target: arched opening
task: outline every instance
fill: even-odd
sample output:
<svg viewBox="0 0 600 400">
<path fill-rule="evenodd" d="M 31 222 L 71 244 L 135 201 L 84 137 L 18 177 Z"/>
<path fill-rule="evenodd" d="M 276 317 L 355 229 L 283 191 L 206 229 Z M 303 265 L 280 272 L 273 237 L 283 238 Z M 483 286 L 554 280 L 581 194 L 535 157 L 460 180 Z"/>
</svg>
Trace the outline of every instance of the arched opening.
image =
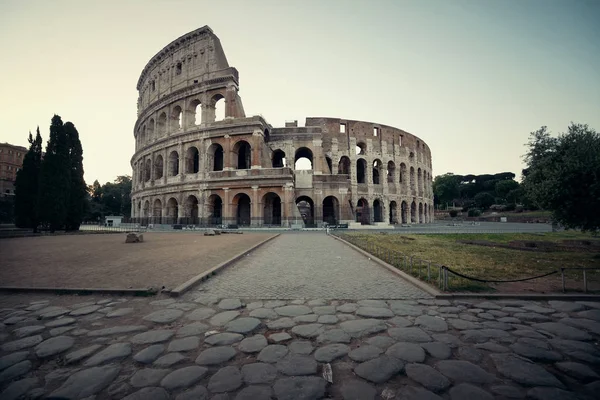
<svg viewBox="0 0 600 400">
<path fill-rule="evenodd" d="M 418 191 L 418 196 L 421 197 L 423 196 L 423 181 L 422 172 L 421 168 L 418 168 L 417 173 L 417 177 L 418 187 L 417 185 Z"/>
<path fill-rule="evenodd" d="M 222 215 L 223 203 L 221 198 L 217 195 L 213 194 L 208 199 L 208 225 L 222 225 Z"/>
<path fill-rule="evenodd" d="M 144 202 L 143 211 L 143 217 L 146 218 L 150 217 L 150 204 L 149 200 L 147 200 Z"/>
<path fill-rule="evenodd" d="M 262 200 L 263 206 L 263 221 L 264 225 L 272 225 L 281 226 L 281 200 L 279 196 L 275 193 L 270 192 L 264 195 Z"/>
<path fill-rule="evenodd" d="M 397 224 L 398 222 L 397 209 L 397 205 L 396 201 L 391 201 L 389 207 L 389 223 L 392 224 Z"/>
<path fill-rule="evenodd" d="M 140 133 L 139 132 L 138 144 L 140 147 L 144 145 L 146 142 L 146 126 L 143 126 Z"/>
<path fill-rule="evenodd" d="M 301 196 L 296 199 L 296 205 L 306 227 L 315 227 L 314 210 L 314 202 L 310 197 L 306 196 Z"/>
<path fill-rule="evenodd" d="M 411 204 L 411 223 L 416 223 L 417 221 L 417 207 L 415 202 L 414 200 Z"/>
<path fill-rule="evenodd" d="M 158 224 L 162 223 L 162 204 L 160 200 L 156 199 L 153 204 L 153 222 L 154 224 Z"/>
<path fill-rule="evenodd" d="M 145 162 L 141 161 L 136 165 L 138 166 L 137 171 L 138 169 L 138 182 L 140 183 L 144 181 L 144 163 Z"/>
<path fill-rule="evenodd" d="M 214 143 L 209 147 L 208 152 L 208 160 L 210 171 L 222 171 L 223 167 L 224 155 L 222 146 L 216 143 Z"/>
<path fill-rule="evenodd" d="M 295 162 L 294 160 L 296 170 L 313 170 L 313 154 L 311 150 L 305 147 L 300 147 L 302 148 L 297 149 L 295 153 Z"/>
<path fill-rule="evenodd" d="M 159 115 L 159 116 L 157 124 L 157 128 L 158 134 L 159 137 L 163 136 L 166 132 L 167 118 L 167 116 L 165 112 L 164 112 Z"/>
<path fill-rule="evenodd" d="M 185 215 L 186 219 L 185 223 L 188 224 L 196 225 L 199 223 L 198 218 L 198 200 L 195 195 L 191 195 L 187 197 L 185 204 Z"/>
<path fill-rule="evenodd" d="M 408 222 L 408 204 L 404 201 L 402 201 L 401 206 L 401 218 L 402 224 L 407 224 Z"/>
<path fill-rule="evenodd" d="M 182 108 L 179 106 L 175 106 L 172 111 L 171 116 L 171 126 L 174 131 L 178 130 L 182 128 Z"/>
<path fill-rule="evenodd" d="M 189 123 L 190 126 L 199 125 L 202 123 L 202 106 L 200 100 L 196 99 L 195 99 L 190 102 L 188 109 Z"/>
<path fill-rule="evenodd" d="M 427 204 L 424 204 L 423 209 L 424 218 L 423 222 L 425 223 L 429 223 L 430 222 L 428 216 L 428 208 Z"/>
<path fill-rule="evenodd" d="M 224 97 L 220 94 L 216 95 L 212 98 L 212 104 L 214 108 L 215 116 L 214 121 L 220 121 L 225 119 L 225 101 Z"/>
<path fill-rule="evenodd" d="M 168 176 L 177 176 L 179 173 L 179 155 L 177 151 L 171 151 L 169 158 L 168 172 Z"/>
<path fill-rule="evenodd" d="M 145 162 L 145 180 L 146 182 L 150 181 L 151 177 L 151 160 L 149 159 L 148 158 Z"/>
<path fill-rule="evenodd" d="M 375 199 L 373 203 L 374 222 L 383 222 L 383 207 L 380 200 L 379 199 Z"/>
<path fill-rule="evenodd" d="M 355 214 L 356 216 L 356 222 L 360 222 L 362 225 L 366 225 L 370 224 L 370 212 L 369 205 L 367 200 L 363 198 L 362 198 L 358 200 L 358 201 Z"/>
<path fill-rule="evenodd" d="M 272 160 L 272 164 L 273 168 L 281 168 L 286 167 L 286 161 L 285 154 L 286 153 L 279 149 L 274 151 Z"/>
<path fill-rule="evenodd" d="M 363 142 L 358 142 L 356 145 L 355 150 L 355 154 L 358 155 L 365 155 L 367 150 L 367 147 L 365 143 Z"/>
<path fill-rule="evenodd" d="M 350 171 L 351 163 L 350 159 L 346 156 L 342 156 L 339 162 L 338 167 L 338 174 L 343 174 L 350 175 Z"/>
<path fill-rule="evenodd" d="M 147 126 L 146 137 L 145 139 L 146 143 L 151 141 L 154 140 L 155 122 L 156 121 L 152 118 L 151 118 Z"/>
<path fill-rule="evenodd" d="M 361 184 L 366 183 L 366 173 L 367 167 L 366 160 L 365 160 L 361 158 L 357 160 L 357 183 Z"/>
<path fill-rule="evenodd" d="M 405 164 L 401 162 L 400 167 L 400 172 L 399 183 L 403 185 L 406 183 L 406 173 L 407 169 Z"/>
<path fill-rule="evenodd" d="M 414 196 L 416 195 L 415 178 L 415 172 L 414 167 L 411 166 L 410 169 L 410 185 L 411 195 Z"/>
<path fill-rule="evenodd" d="M 328 156 L 326 156 L 326 160 L 328 168 L 329 174 L 333 174 L 333 172 L 332 159 Z"/>
<path fill-rule="evenodd" d="M 389 161 L 387 165 L 387 182 L 390 183 L 394 183 L 395 181 L 395 165 L 393 161 Z"/>
<path fill-rule="evenodd" d="M 199 171 L 199 152 L 197 148 L 195 147 L 191 147 L 187 149 L 186 156 L 185 165 L 186 163 L 186 173 L 198 173 Z"/>
<path fill-rule="evenodd" d="M 170 224 L 177 224 L 178 222 L 179 215 L 178 208 L 178 203 L 176 199 L 174 198 L 170 198 L 167 203 L 167 223 Z"/>
<path fill-rule="evenodd" d="M 420 202 L 418 207 L 419 209 L 419 223 L 423 223 L 424 221 L 423 208 L 423 204 L 421 203 Z"/>
<path fill-rule="evenodd" d="M 248 142 L 241 140 L 236 143 L 233 148 L 233 153 L 236 161 L 237 169 L 250 169 L 251 163 L 251 148 Z"/>
<path fill-rule="evenodd" d="M 337 225 L 339 221 L 339 202 L 337 198 L 333 196 L 327 196 L 323 201 L 323 222 L 333 225 Z"/>
<path fill-rule="evenodd" d="M 154 171 L 154 180 L 161 179 L 163 176 L 164 163 L 162 155 L 158 155 L 155 160 Z"/>
<path fill-rule="evenodd" d="M 251 223 L 251 202 L 250 197 L 244 193 L 240 193 L 235 196 L 233 200 L 233 204 L 236 210 L 236 224 L 239 226 L 249 226 Z"/>
<path fill-rule="evenodd" d="M 373 184 L 379 185 L 381 183 L 380 180 L 382 165 L 381 161 L 377 159 L 373 161 L 373 168 L 372 172 L 373 176 Z"/>
</svg>

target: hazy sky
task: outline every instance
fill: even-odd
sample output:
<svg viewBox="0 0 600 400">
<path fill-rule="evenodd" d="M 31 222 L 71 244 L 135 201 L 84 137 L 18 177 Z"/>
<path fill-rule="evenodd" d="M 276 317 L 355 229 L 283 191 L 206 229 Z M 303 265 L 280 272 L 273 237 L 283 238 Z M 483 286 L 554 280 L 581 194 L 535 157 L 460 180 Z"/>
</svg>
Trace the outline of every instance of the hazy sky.
<svg viewBox="0 0 600 400">
<path fill-rule="evenodd" d="M 131 174 L 130 159 L 134 151 L 133 127 L 136 119 L 137 80 L 147 61 L 170 41 L 201 26 L 209 25 L 220 39 L 230 64 L 240 71 L 240 92 L 247 115 L 261 114 L 274 126 L 282 126 L 285 120 L 297 119 L 302 126 L 306 116 L 326 116 L 376 122 L 400 128 L 423 138 L 432 150 L 434 175 L 446 173 L 474 174 L 510 171 L 520 174 L 528 133 L 546 124 L 554 133 L 565 131 L 570 121 L 586 123 L 600 131 L 600 0 L 372 0 L 176 1 L 89 0 L 65 1 L 0 0 L 0 49 L 2 53 L 0 97 L 1 123 L 0 140 L 27 146 L 27 134 L 39 125 L 45 143 L 48 138 L 49 124 L 54 112 L 76 125 L 82 140 L 86 181 L 112 182 L 117 175 Z"/>
</svg>

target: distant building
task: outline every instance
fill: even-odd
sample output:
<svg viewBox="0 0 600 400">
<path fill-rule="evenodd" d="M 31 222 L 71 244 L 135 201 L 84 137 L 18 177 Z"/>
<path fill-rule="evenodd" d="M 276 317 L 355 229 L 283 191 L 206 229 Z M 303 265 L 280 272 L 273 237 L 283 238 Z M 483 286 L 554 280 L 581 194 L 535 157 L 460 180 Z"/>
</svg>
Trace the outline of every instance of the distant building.
<svg viewBox="0 0 600 400">
<path fill-rule="evenodd" d="M 17 173 L 22 167 L 24 157 L 28 150 L 27 148 L 6 143 L 0 143 L 0 196 L 10 196 L 14 195 L 15 182 Z"/>
</svg>

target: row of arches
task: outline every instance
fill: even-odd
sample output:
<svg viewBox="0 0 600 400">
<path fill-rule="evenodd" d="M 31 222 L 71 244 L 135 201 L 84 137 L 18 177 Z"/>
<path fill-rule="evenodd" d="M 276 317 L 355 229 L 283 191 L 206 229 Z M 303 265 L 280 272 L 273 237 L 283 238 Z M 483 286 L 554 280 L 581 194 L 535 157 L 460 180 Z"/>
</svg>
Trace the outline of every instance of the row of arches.
<svg viewBox="0 0 600 400">
<path fill-rule="evenodd" d="M 433 206 L 425 203 L 413 201 L 409 204 L 405 201 L 400 202 L 400 210 L 398 210 L 398 203 L 395 201 L 390 201 L 387 214 L 384 217 L 383 202 L 379 199 L 374 200 L 371 207 L 365 198 L 359 198 L 355 211 L 355 222 L 366 224 L 382 222 L 386 222 L 390 224 L 427 223 L 432 221 L 433 211 Z"/>
<path fill-rule="evenodd" d="M 424 143 L 421 143 L 418 139 L 416 143 L 417 158 L 416 156 L 417 161 L 422 163 L 425 162 L 428 167 L 431 167 L 431 161 L 429 157 L 427 157 L 426 147 Z M 355 155 L 359 156 L 362 155 L 367 155 L 368 150 L 366 142 L 360 141 L 356 143 L 355 150 Z M 411 151 L 409 154 L 409 159 L 412 163 L 415 159 L 415 152 Z"/>
</svg>

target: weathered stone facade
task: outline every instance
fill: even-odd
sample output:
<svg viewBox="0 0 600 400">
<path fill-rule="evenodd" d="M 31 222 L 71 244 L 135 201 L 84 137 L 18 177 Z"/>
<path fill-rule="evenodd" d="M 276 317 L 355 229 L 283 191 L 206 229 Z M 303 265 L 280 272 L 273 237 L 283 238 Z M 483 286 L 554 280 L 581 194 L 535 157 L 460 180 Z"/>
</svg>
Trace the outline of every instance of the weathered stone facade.
<svg viewBox="0 0 600 400">
<path fill-rule="evenodd" d="M 155 223 L 266 225 L 288 226 L 292 224 L 320 226 L 324 223 L 427 223 L 433 220 L 432 167 L 430 149 L 421 139 L 400 129 L 374 123 L 333 118 L 306 118 L 305 127 L 298 127 L 296 121 L 275 129 L 261 116 L 246 117 L 239 94 L 238 71 L 229 65 L 219 40 L 209 27 L 205 26 L 176 39 L 153 57 L 143 70 L 138 82 L 138 117 L 134 130 L 136 151 L 131 161 L 133 169 L 132 214 L 133 218 L 146 218 Z M 296 169 L 296 161 L 301 158 L 310 159 L 311 169 Z M 216 106 L 220 100 L 225 104 L 224 118 L 217 121 Z"/>
</svg>

